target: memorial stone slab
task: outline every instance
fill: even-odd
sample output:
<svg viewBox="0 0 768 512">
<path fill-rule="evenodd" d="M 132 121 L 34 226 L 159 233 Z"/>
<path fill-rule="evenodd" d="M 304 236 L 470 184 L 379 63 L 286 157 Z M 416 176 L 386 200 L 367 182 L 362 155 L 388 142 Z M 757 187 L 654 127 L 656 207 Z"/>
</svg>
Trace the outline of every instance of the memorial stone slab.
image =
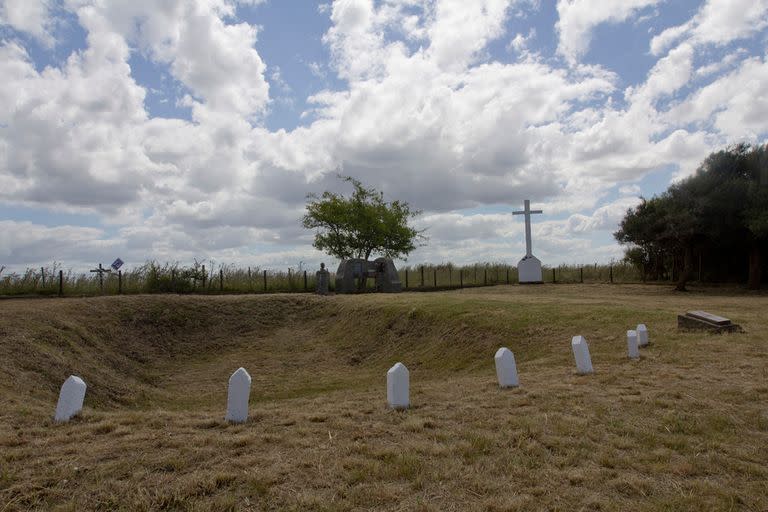
<svg viewBox="0 0 768 512">
<path fill-rule="evenodd" d="M 732 323 L 729 319 L 702 311 L 690 311 L 683 315 L 678 315 L 678 328 L 685 330 L 707 330 L 714 333 L 731 332 L 743 332 L 743 329 L 738 325 Z"/>
<path fill-rule="evenodd" d="M 235 423 L 242 423 L 246 421 L 248 416 L 248 407 L 251 384 L 251 377 L 245 369 L 241 367 L 232 374 L 229 380 L 227 406 L 227 412 L 225 418 L 227 421 Z"/>
<path fill-rule="evenodd" d="M 61 388 L 54 418 L 56 422 L 68 422 L 71 418 L 82 410 L 85 395 L 87 386 L 83 380 L 79 377 L 72 375 L 63 384 Z"/>
<path fill-rule="evenodd" d="M 649 336 L 647 328 L 645 324 L 638 324 L 636 329 L 638 337 L 638 344 L 641 348 L 649 345 Z"/>
<path fill-rule="evenodd" d="M 589 374 L 593 373 L 593 369 L 586 339 L 582 336 L 574 336 L 572 339 L 572 349 L 577 368 L 577 372 L 580 374 Z"/>
<path fill-rule="evenodd" d="M 503 347 L 498 349 L 495 355 L 495 362 L 497 378 L 500 388 L 517 387 L 519 384 L 518 377 L 514 355 L 508 348 Z"/>
<path fill-rule="evenodd" d="M 628 330 L 627 335 L 628 357 L 632 359 L 639 359 L 640 356 L 639 351 L 638 332 L 635 330 Z"/>
<path fill-rule="evenodd" d="M 390 408 L 397 409 L 406 409 L 410 406 L 409 399 L 409 372 L 405 365 L 399 362 L 388 370 L 387 375 L 387 401 Z"/>
</svg>

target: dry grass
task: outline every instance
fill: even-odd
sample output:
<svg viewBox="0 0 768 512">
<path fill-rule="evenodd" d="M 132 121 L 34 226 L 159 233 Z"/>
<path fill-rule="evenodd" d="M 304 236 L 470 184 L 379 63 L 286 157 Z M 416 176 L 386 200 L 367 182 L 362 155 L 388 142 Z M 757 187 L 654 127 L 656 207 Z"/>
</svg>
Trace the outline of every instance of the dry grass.
<svg viewBox="0 0 768 512">
<path fill-rule="evenodd" d="M 150 296 L 2 301 L 0 312 L 0 511 L 11 510 L 578 510 L 768 510 L 768 354 L 767 297 L 719 289 L 677 294 L 658 286 L 548 285 L 536 287 L 501 287 L 427 294 L 344 296 L 248 296 L 196 297 Z M 729 316 L 747 329 L 746 335 L 716 335 L 676 332 L 675 313 L 696 308 Z M 227 378 L 240 365 L 252 374 L 251 419 L 242 426 L 223 422 Z M 70 424 L 54 425 L 51 418 L 59 386 L 70 373 L 81 375 L 89 385 L 84 413 Z M 398 359 L 410 368 L 413 409 L 395 413 L 385 408 L 384 373 Z M 515 351 L 522 387 L 514 390 L 497 389 L 492 356 L 501 344 Z M 624 331 L 642 320 L 649 325 L 652 344 L 635 363 L 626 359 Z M 583 333 L 590 343 L 596 375 L 578 377 L 573 370 L 570 336 Z"/>
</svg>

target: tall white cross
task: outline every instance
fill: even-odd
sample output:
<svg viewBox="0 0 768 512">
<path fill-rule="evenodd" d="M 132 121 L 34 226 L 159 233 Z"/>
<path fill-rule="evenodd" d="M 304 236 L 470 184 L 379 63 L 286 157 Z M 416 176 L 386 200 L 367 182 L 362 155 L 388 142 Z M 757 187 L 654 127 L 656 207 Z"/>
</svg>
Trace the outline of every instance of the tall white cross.
<svg viewBox="0 0 768 512">
<path fill-rule="evenodd" d="M 526 246 L 526 257 L 532 257 L 531 225 L 530 221 L 531 217 L 531 214 L 540 214 L 544 212 L 541 210 L 530 210 L 530 201 L 526 199 L 524 202 L 524 211 L 514 211 L 513 215 L 525 215 L 525 224 Z"/>
</svg>

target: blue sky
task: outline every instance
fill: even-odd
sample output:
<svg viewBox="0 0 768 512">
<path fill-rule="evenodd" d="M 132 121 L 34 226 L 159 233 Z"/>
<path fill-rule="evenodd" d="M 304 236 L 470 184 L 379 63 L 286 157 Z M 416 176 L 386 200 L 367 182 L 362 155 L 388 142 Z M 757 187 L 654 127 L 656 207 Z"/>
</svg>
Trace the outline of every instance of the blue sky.
<svg viewBox="0 0 768 512">
<path fill-rule="evenodd" d="M 534 218 L 534 252 L 545 264 L 607 262 L 623 255 L 611 236 L 626 209 L 695 170 L 709 152 L 736 142 L 765 143 L 768 126 L 768 0 L 481 0 L 339 0 L 332 2 L 228 0 L 164 1 L 0 0 L 0 137 L 0 265 L 15 271 L 56 261 L 76 270 L 120 256 L 130 267 L 151 259 L 188 263 L 195 259 L 273 268 L 331 260 L 312 248 L 312 234 L 299 227 L 305 195 L 327 189 L 346 190 L 335 174 L 349 174 L 424 212 L 415 222 L 428 231 L 429 243 L 412 254 L 409 262 L 517 261 L 524 253 L 523 223 L 511 214 L 526 198 L 546 213 Z"/>
</svg>

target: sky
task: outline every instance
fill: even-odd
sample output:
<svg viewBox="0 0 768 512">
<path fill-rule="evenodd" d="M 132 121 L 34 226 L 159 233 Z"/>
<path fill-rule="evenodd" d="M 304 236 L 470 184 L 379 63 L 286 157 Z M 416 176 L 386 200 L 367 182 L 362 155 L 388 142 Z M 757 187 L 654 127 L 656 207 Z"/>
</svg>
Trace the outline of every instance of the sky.
<svg viewBox="0 0 768 512">
<path fill-rule="evenodd" d="M 0 266 L 11 272 L 56 263 L 78 271 L 120 258 L 130 267 L 151 260 L 189 264 L 195 260 L 272 269 L 311 268 L 334 260 L 312 248 L 314 233 L 300 226 L 308 193 L 351 192 L 338 175 L 352 176 L 423 213 L 413 221 L 429 240 L 410 255 L 408 264 L 498 262 L 514 264 L 525 254 L 523 218 L 511 215 L 527 200 L 545 213 L 532 217 L 533 252 L 546 265 L 620 261 L 624 251 L 611 236 L 627 209 L 692 173 L 709 153 L 738 142 L 765 143 L 768 135 L 768 0 L 335 0 L 331 3 L 296 0 L 0 0 Z"/>
</svg>

